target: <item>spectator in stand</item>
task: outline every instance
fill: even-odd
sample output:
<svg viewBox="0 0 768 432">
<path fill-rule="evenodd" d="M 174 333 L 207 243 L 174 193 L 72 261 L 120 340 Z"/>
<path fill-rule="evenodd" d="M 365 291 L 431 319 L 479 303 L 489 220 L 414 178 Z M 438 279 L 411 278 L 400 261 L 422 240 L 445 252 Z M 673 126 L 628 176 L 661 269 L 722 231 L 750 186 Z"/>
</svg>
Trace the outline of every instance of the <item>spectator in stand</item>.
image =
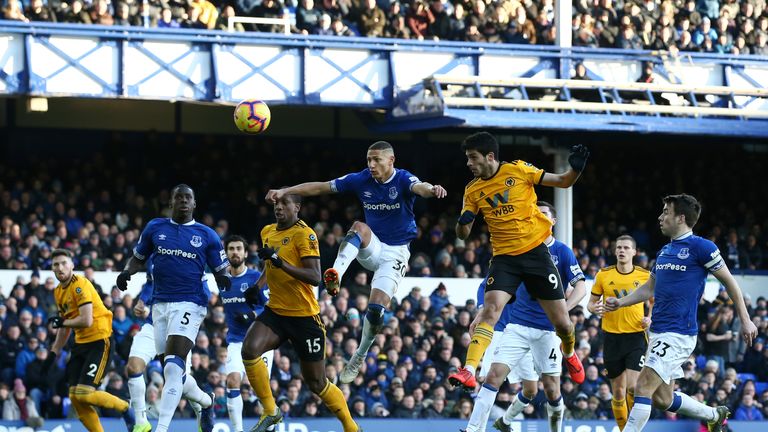
<svg viewBox="0 0 768 432">
<path fill-rule="evenodd" d="M 22 5 L 19 0 L 8 0 L 2 10 L 4 19 L 25 22 L 29 22 L 29 20 L 24 14 L 22 7 Z"/>
<path fill-rule="evenodd" d="M 2 419 L 8 421 L 22 421 L 25 425 L 35 429 L 43 426 L 43 420 L 40 416 L 37 408 L 31 398 L 27 397 L 26 388 L 21 379 L 16 379 L 14 382 L 13 392 L 3 404 L 3 414 Z"/>
<path fill-rule="evenodd" d="M 219 12 L 215 5 L 207 0 L 191 0 L 190 7 L 197 11 L 197 20 L 209 30 L 215 28 Z"/>
<path fill-rule="evenodd" d="M 157 23 L 158 27 L 163 28 L 180 28 L 179 22 L 173 18 L 171 9 L 167 8 L 163 8 L 161 12 L 161 16 Z M 112 256 L 118 255 L 122 257 L 126 256 L 127 251 L 117 250 L 119 249 L 113 249 Z M 123 239 L 122 241 L 124 242 L 124 236 L 118 236 L 117 238 Z M 116 266 L 119 268 L 123 268 L 117 263 Z M 124 259 L 119 258 L 120 262 Z"/>
<path fill-rule="evenodd" d="M 303 34 L 316 34 L 319 28 L 320 24 L 321 11 L 315 8 L 314 0 L 301 0 L 299 5 L 296 9 L 296 28 Z"/>
<path fill-rule="evenodd" d="M 406 14 L 406 23 L 409 28 L 414 39 L 422 40 L 433 37 L 430 31 L 430 26 L 435 22 L 435 18 L 425 0 L 413 0 L 411 6 Z"/>
<path fill-rule="evenodd" d="M 758 406 L 755 403 L 753 394 L 744 394 L 741 400 L 741 402 L 734 415 L 734 420 L 751 421 L 762 421 L 764 417 Z"/>
<path fill-rule="evenodd" d="M 278 0 L 263 0 L 259 5 L 254 8 L 252 13 L 255 17 L 268 18 L 283 18 L 284 14 L 284 9 L 282 3 Z M 284 31 L 283 26 L 275 24 L 260 24 L 256 26 L 258 31 L 274 33 L 280 33 Z M 256 253 L 251 255 L 256 256 Z"/>
<path fill-rule="evenodd" d="M 702 20 L 701 23 L 692 35 L 692 40 L 694 45 L 699 46 L 703 43 L 705 37 L 709 37 L 713 41 L 718 40 L 718 35 L 715 29 L 711 28 L 711 23 L 710 18 L 705 16 Z"/>
<path fill-rule="evenodd" d="M 32 0 L 29 6 L 26 11 L 26 16 L 30 21 L 53 22 L 57 22 L 56 16 L 51 10 L 48 5 L 44 5 L 43 0 Z"/>
</svg>

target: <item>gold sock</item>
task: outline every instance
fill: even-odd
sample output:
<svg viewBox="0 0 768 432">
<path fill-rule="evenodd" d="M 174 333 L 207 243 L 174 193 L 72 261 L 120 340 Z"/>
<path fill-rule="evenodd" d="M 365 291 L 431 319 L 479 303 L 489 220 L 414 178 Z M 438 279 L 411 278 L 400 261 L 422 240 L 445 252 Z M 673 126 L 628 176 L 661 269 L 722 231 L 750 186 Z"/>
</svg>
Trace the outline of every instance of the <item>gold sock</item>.
<svg viewBox="0 0 768 432">
<path fill-rule="evenodd" d="M 575 341 L 575 330 L 573 325 L 568 333 L 564 333 L 556 332 L 557 336 L 561 339 L 562 343 L 562 349 L 563 353 L 566 357 L 570 357 L 574 353 Z"/>
<path fill-rule="evenodd" d="M 329 381 L 327 381 L 326 387 L 318 395 L 326 405 L 342 423 L 344 432 L 357 432 L 358 428 L 357 424 L 353 420 L 343 394 L 340 389 Z"/>
<path fill-rule="evenodd" d="M 465 363 L 465 366 L 471 366 L 476 369 L 479 365 L 484 353 L 490 344 L 493 336 L 493 326 L 481 321 L 476 327 L 469 345 Z"/>
<path fill-rule="evenodd" d="M 635 394 L 634 393 L 634 389 L 627 389 L 626 399 L 627 403 L 627 407 L 628 411 L 631 411 L 633 407 L 634 403 Z"/>
<path fill-rule="evenodd" d="M 91 387 L 79 385 L 75 387 L 75 398 L 92 406 L 97 406 L 102 408 L 115 410 L 121 412 L 125 412 L 129 407 L 129 403 L 113 395 L 103 391 L 96 390 Z"/>
<path fill-rule="evenodd" d="M 628 416 L 628 411 L 626 401 L 625 399 L 618 400 L 613 398 L 611 402 L 613 414 L 617 424 L 620 430 L 623 430 L 627 422 Z"/>
<path fill-rule="evenodd" d="M 85 428 L 90 432 L 104 432 L 104 431 L 100 422 L 98 414 L 95 409 L 91 405 L 80 400 L 75 394 L 75 389 L 74 387 L 70 389 L 70 398 L 73 408 L 74 408 L 78 418 Z"/>
<path fill-rule="evenodd" d="M 274 415 L 277 409 L 276 403 L 270 385 L 269 373 L 264 362 L 260 357 L 255 359 L 243 359 L 247 375 L 251 385 L 264 408 L 264 414 L 269 415 Z"/>
</svg>

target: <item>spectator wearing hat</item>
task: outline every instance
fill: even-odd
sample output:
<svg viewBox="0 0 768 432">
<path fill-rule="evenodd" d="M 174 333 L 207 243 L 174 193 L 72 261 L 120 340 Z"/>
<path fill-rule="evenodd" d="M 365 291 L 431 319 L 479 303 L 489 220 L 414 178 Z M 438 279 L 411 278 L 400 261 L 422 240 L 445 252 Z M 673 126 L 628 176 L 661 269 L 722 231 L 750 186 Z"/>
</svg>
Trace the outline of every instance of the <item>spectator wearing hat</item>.
<svg viewBox="0 0 768 432">
<path fill-rule="evenodd" d="M 14 381 L 13 392 L 3 404 L 3 420 L 10 421 L 22 421 L 26 425 L 33 428 L 42 427 L 43 421 L 39 414 L 34 402 L 31 398 L 27 397 L 27 391 L 22 379 L 18 378 Z"/>
<path fill-rule="evenodd" d="M 431 317 L 437 316 L 442 308 L 450 304 L 447 291 L 447 287 L 441 281 L 430 296 L 431 308 L 430 313 Z"/>
<path fill-rule="evenodd" d="M 595 413 L 589 409 L 589 396 L 581 391 L 576 397 L 574 401 L 574 405 L 570 408 L 571 416 L 574 420 L 595 420 L 596 418 Z"/>
<path fill-rule="evenodd" d="M 356 396 L 351 400 L 350 405 L 350 410 L 354 418 L 355 417 L 367 417 L 366 403 L 364 399 L 360 396 Z"/>
</svg>

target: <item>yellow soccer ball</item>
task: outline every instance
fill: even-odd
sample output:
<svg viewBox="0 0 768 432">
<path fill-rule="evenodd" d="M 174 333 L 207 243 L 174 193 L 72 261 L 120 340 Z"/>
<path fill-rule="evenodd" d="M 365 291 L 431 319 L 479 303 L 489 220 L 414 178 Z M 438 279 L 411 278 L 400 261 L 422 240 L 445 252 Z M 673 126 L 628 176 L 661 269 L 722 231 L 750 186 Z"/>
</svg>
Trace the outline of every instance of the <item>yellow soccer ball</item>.
<svg viewBox="0 0 768 432">
<path fill-rule="evenodd" d="M 262 101 L 254 99 L 246 99 L 237 104 L 234 111 L 234 121 L 238 129 L 245 133 L 256 134 L 263 132 L 268 128 L 271 118 L 270 110 L 266 103 Z"/>
</svg>

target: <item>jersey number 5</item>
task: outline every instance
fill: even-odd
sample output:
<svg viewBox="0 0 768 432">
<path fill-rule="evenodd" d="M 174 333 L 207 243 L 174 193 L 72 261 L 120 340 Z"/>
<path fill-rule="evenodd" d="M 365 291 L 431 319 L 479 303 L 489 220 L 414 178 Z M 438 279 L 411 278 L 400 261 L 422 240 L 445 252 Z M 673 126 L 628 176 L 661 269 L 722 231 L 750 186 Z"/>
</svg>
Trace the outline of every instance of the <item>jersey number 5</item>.
<svg viewBox="0 0 768 432">
<path fill-rule="evenodd" d="M 190 321 L 189 316 L 190 318 L 190 312 L 185 312 L 182 318 L 181 323 L 183 325 L 188 325 Z"/>
</svg>

